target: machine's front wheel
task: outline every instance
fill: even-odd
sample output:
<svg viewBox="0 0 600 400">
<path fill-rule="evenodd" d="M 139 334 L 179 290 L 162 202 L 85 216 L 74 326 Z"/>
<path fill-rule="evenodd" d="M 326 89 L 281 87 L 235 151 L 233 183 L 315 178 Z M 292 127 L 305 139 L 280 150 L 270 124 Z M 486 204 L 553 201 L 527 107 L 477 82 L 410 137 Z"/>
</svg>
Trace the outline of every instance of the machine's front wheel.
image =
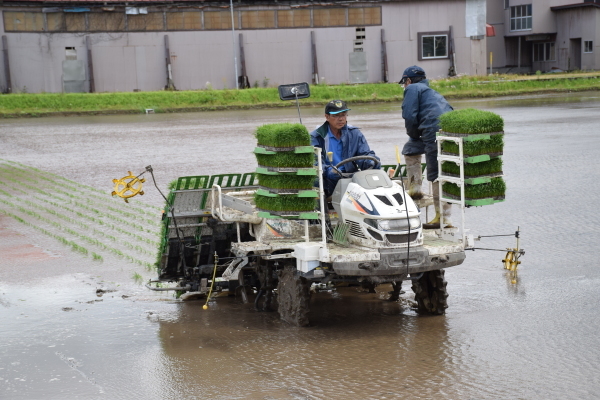
<svg viewBox="0 0 600 400">
<path fill-rule="evenodd" d="M 286 265 L 282 270 L 278 271 L 279 280 L 277 290 L 278 311 L 282 320 L 296 326 L 309 326 L 309 321 L 308 317 L 310 301 L 310 288 L 311 282 L 299 275 L 296 268 L 292 265 Z"/>
<path fill-rule="evenodd" d="M 448 294 L 446 289 L 447 283 L 444 276 L 446 271 L 442 270 L 435 270 L 433 271 L 427 271 L 417 280 L 412 281 L 412 289 L 415 294 L 415 298 L 418 308 L 417 312 L 420 314 L 439 315 L 445 314 L 445 310 L 448 306 L 447 302 Z"/>
</svg>

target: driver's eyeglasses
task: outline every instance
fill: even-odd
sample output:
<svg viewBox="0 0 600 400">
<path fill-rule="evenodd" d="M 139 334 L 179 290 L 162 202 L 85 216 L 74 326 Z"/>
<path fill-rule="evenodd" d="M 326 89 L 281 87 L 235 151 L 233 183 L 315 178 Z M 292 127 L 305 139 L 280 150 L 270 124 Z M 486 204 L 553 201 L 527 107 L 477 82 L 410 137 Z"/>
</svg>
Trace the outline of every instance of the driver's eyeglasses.
<svg viewBox="0 0 600 400">
<path fill-rule="evenodd" d="M 336 119 L 341 119 L 346 118 L 348 114 L 344 112 L 345 113 L 333 114 L 329 114 L 330 116 Z"/>
</svg>

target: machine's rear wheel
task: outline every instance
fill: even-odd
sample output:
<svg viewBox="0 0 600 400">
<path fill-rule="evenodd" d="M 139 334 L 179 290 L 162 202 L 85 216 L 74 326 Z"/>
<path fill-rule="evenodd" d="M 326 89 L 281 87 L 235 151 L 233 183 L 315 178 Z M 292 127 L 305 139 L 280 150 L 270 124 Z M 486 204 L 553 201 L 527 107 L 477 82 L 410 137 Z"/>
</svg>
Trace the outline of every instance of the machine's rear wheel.
<svg viewBox="0 0 600 400">
<path fill-rule="evenodd" d="M 305 278 L 297 274 L 297 269 L 291 265 L 286 265 L 283 269 L 278 272 L 279 280 L 277 290 L 278 311 L 282 320 L 296 326 L 309 326 L 309 321 L 308 317 L 310 298 L 310 288 L 311 282 Z"/>
<path fill-rule="evenodd" d="M 417 280 L 412 281 L 412 289 L 415 294 L 415 299 L 418 306 L 418 314 L 441 315 L 445 314 L 445 310 L 448 306 L 447 301 L 448 294 L 446 289 L 447 283 L 444 277 L 445 271 L 443 270 L 436 270 L 423 273 L 422 277 Z"/>
</svg>

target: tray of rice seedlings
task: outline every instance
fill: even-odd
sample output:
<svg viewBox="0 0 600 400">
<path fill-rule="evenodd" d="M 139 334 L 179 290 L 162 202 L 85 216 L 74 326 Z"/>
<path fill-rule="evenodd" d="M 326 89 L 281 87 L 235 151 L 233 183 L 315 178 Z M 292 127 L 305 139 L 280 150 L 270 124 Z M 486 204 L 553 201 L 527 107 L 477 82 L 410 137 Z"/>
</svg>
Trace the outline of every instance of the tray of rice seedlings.
<svg viewBox="0 0 600 400">
<path fill-rule="evenodd" d="M 505 183 L 502 177 L 493 177 L 488 183 L 474 184 L 465 184 L 465 205 L 470 206 L 479 206 L 488 205 L 504 201 L 505 197 L 506 187 Z M 459 186 L 450 182 L 446 182 L 442 184 L 443 197 L 453 199 L 460 199 L 461 193 Z"/>
<path fill-rule="evenodd" d="M 277 218 L 318 219 L 318 214 L 315 210 L 318 200 L 314 197 L 303 197 L 295 195 L 288 195 L 266 196 L 256 192 L 254 200 L 258 211 L 258 216 L 264 218 Z"/>
<path fill-rule="evenodd" d="M 264 167 L 287 168 L 312 168 L 314 161 L 314 155 L 312 146 L 303 146 L 301 147 L 297 147 L 292 151 L 282 151 L 266 150 L 265 148 L 257 147 L 254 152 L 259 166 Z"/>
<path fill-rule="evenodd" d="M 464 182 L 468 184 L 473 184 L 486 183 L 490 182 L 492 178 L 504 175 L 503 174 L 502 167 L 502 159 L 498 156 L 487 161 L 472 163 L 464 163 Z M 454 162 L 446 161 L 442 163 L 442 170 L 441 174 L 445 176 L 456 177 L 460 177 L 460 167 Z"/>
<path fill-rule="evenodd" d="M 284 123 L 270 124 L 261 126 L 256 130 L 257 146 L 254 151 L 258 165 L 256 172 L 260 174 L 267 174 L 277 172 L 289 173 L 294 172 L 300 175 L 315 175 L 314 164 L 314 157 L 313 148 L 310 144 L 310 136 L 306 128 L 302 124 Z M 280 177 L 274 179 L 285 179 L 285 174 Z"/>
<path fill-rule="evenodd" d="M 305 126 L 295 123 L 278 123 L 276 124 L 268 124 L 258 127 L 255 134 L 259 146 L 265 146 L 271 149 L 280 149 L 283 151 L 289 151 L 298 146 L 310 146 L 310 135 Z"/>
<path fill-rule="evenodd" d="M 493 157 L 498 156 L 503 154 L 503 138 L 504 134 L 503 129 L 503 119 L 498 115 L 492 112 L 469 108 L 469 109 L 458 110 L 449 112 L 440 116 L 440 124 L 441 130 L 440 135 L 443 135 L 463 138 L 463 151 L 466 162 L 488 161 Z M 459 155 L 459 148 L 457 143 L 445 140 L 442 144 L 442 153 L 449 155 Z"/>
<path fill-rule="evenodd" d="M 277 193 L 282 192 L 286 192 L 293 193 L 293 191 L 313 189 L 316 176 L 315 174 L 308 175 L 286 174 L 279 174 L 275 175 L 267 174 L 257 174 L 258 184 L 261 188 L 268 188 L 273 192 Z"/>
</svg>

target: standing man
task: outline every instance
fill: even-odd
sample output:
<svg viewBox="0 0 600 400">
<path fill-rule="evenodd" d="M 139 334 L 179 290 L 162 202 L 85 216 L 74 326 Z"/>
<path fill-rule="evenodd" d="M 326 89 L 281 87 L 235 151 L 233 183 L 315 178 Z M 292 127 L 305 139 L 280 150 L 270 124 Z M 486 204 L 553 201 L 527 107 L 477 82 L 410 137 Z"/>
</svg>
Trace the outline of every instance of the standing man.
<svg viewBox="0 0 600 400">
<path fill-rule="evenodd" d="M 405 156 L 409 181 L 409 195 L 415 199 L 422 198 L 422 182 L 421 155 L 425 154 L 428 181 L 433 182 L 438 179 L 438 170 L 436 134 L 439 130 L 439 116 L 453 110 L 444 97 L 430 87 L 424 70 L 416 65 L 406 68 L 399 83 L 404 89 L 404 97 L 402 107 L 402 114 L 409 139 L 403 148 L 402 153 Z M 436 181 L 433 185 L 433 195 L 436 214 L 433 220 L 423 226 L 427 229 L 436 229 L 440 227 L 439 190 L 439 186 Z M 443 207 L 445 225 L 450 227 L 451 204 L 446 203 Z"/>
<path fill-rule="evenodd" d="M 347 117 L 349 109 L 345 101 L 341 100 L 332 100 L 325 106 L 325 116 L 326 122 L 311 133 L 311 145 L 322 148 L 322 157 L 324 188 L 326 197 L 331 196 L 340 177 L 333 167 L 342 161 L 351 157 L 360 156 L 371 156 L 379 159 L 371 149 L 359 128 L 347 124 Z M 346 163 L 339 168 L 340 172 L 350 173 L 371 168 L 380 168 L 380 163 L 373 160 L 364 159 L 354 162 Z M 326 153 L 333 153 L 331 162 Z"/>
</svg>

